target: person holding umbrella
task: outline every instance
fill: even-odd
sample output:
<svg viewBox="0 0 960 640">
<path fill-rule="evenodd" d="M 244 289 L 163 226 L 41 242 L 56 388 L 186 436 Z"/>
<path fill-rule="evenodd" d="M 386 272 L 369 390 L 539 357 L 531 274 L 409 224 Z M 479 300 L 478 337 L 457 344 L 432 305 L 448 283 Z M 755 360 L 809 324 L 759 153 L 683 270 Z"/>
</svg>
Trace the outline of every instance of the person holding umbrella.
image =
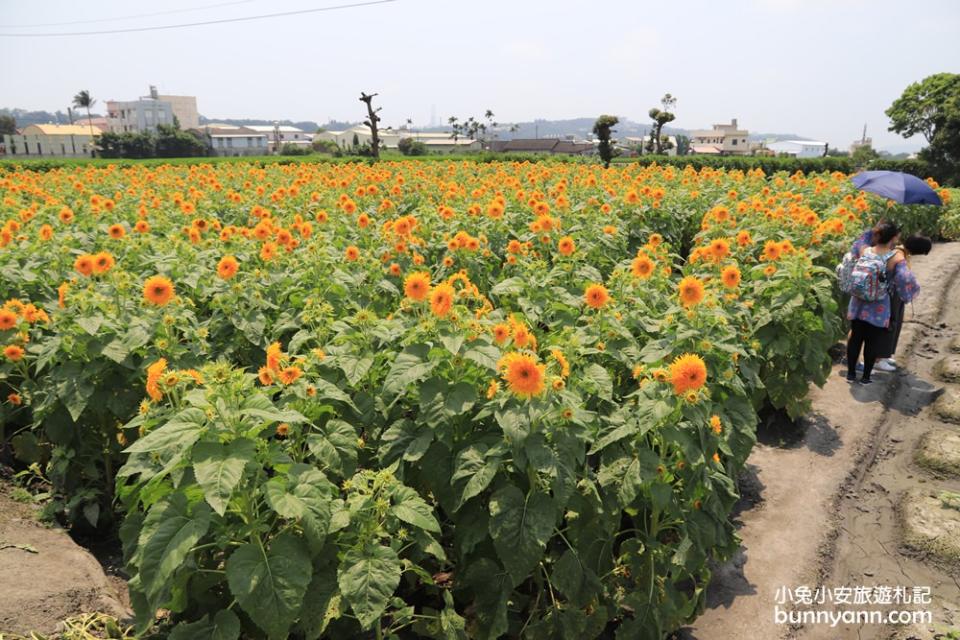
<svg viewBox="0 0 960 640">
<path fill-rule="evenodd" d="M 908 256 L 928 254 L 932 246 L 930 239 L 919 235 L 912 235 L 895 247 L 893 255 L 887 265 L 888 282 L 894 285 L 889 287 L 889 318 L 886 325 L 886 331 L 877 334 L 872 342 L 872 354 L 876 359 L 876 370 L 890 372 L 896 370 L 896 363 L 893 357 L 896 350 L 904 315 L 905 305 L 916 293 L 906 300 L 900 296 L 900 286 L 906 278 L 915 281 L 911 271 L 909 277 L 905 275 L 909 270 Z M 923 204 L 941 206 L 942 202 L 939 195 L 928 183 L 910 174 L 888 171 L 866 171 L 852 177 L 853 184 L 862 190 L 877 194 L 902 204 Z M 868 246 L 875 245 L 878 238 L 876 231 L 887 226 L 882 220 L 874 230 L 868 230 L 854 242 L 851 251 L 855 257 L 862 255 Z M 863 366 L 855 361 L 853 370 L 858 370 Z M 864 379 L 870 380 L 869 371 L 865 370 Z"/>
<path fill-rule="evenodd" d="M 863 385 L 872 383 L 871 373 L 880 354 L 892 344 L 889 335 L 891 311 L 891 289 L 903 302 L 910 302 L 919 292 L 920 288 L 903 255 L 896 251 L 900 235 L 899 227 L 890 222 L 882 222 L 873 229 L 872 245 L 864 250 L 857 263 L 857 267 L 864 275 L 874 268 L 874 282 L 879 284 L 877 295 L 866 296 L 861 289 L 855 289 L 849 303 L 847 317 L 851 322 L 851 330 L 847 345 L 847 381 L 856 381 L 856 369 L 862 348 L 864 356 L 863 374 L 860 381 Z M 868 284 L 868 278 L 863 278 L 863 282 Z"/>
</svg>

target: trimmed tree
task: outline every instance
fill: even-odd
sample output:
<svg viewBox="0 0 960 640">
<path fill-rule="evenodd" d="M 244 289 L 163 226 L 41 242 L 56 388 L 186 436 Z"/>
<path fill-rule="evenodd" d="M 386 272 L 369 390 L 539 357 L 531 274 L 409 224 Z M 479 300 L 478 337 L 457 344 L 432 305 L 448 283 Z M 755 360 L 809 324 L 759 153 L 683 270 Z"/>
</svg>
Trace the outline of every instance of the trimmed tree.
<svg viewBox="0 0 960 640">
<path fill-rule="evenodd" d="M 593 129 L 593 134 L 596 135 L 599 141 L 598 153 L 605 167 L 609 167 L 611 161 L 613 156 L 611 144 L 610 144 L 612 129 L 619 121 L 618 117 L 609 115 L 601 115 L 595 122 Z"/>
</svg>

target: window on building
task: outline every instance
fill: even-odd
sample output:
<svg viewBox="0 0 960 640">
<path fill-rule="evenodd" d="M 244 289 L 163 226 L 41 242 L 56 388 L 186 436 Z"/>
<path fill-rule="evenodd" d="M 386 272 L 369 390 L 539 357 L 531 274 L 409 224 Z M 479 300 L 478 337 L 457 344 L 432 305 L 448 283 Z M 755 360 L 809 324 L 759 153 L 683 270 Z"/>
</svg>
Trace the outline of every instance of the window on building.
<svg viewBox="0 0 960 640">
<path fill-rule="evenodd" d="M 738 140 L 735 138 L 733 140 L 732 138 L 732 143 L 735 147 L 738 143 Z"/>
<path fill-rule="evenodd" d="M 227 145 L 230 149 L 231 148 L 234 146 L 233 143 L 234 142 L 233 138 L 227 138 Z"/>
</svg>

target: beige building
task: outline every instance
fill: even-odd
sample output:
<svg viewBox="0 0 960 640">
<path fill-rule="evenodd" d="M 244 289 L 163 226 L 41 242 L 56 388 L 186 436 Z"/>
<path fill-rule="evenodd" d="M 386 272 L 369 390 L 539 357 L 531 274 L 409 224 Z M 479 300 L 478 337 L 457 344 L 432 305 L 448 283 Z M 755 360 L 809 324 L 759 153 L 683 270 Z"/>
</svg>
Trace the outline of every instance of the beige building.
<svg viewBox="0 0 960 640">
<path fill-rule="evenodd" d="M 92 157 L 94 148 L 94 140 L 89 126 L 48 124 L 38 125 L 25 126 L 17 135 L 3 135 L 1 153 L 8 156 L 39 157 Z M 101 132 L 94 126 L 93 131 L 95 136 Z"/>
<path fill-rule="evenodd" d="M 699 130 L 691 132 L 691 151 L 695 153 L 728 155 L 749 155 L 755 147 L 748 142 L 749 130 L 739 129 L 737 119 L 733 118 L 729 124 L 714 124 L 710 130 Z"/>
<path fill-rule="evenodd" d="M 268 140 L 266 135 L 250 128 L 221 123 L 211 123 L 194 130 L 205 140 L 212 155 L 219 156 L 245 156 L 266 155 L 268 151 Z"/>
<path fill-rule="evenodd" d="M 181 129 L 185 130 L 199 127 L 199 116 L 196 97 L 192 96 L 162 95 L 158 95 L 157 99 L 170 104 L 174 116 L 176 117 Z"/>
</svg>

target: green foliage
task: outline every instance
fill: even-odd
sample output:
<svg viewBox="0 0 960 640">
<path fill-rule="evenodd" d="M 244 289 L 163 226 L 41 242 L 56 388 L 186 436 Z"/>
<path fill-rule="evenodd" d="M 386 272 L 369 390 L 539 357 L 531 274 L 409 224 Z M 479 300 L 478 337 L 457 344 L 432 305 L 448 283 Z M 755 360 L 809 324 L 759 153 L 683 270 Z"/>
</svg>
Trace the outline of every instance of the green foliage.
<svg viewBox="0 0 960 640">
<path fill-rule="evenodd" d="M 298 145 L 290 143 L 286 143 L 281 146 L 280 155 L 285 156 L 306 156 L 312 154 L 314 150 L 313 146 Z"/>
<path fill-rule="evenodd" d="M 0 114 L 0 138 L 4 135 L 14 135 L 17 131 L 15 118 L 10 115 Z"/>
<path fill-rule="evenodd" d="M 208 147 L 196 136 L 172 126 L 160 125 L 157 132 L 126 132 L 122 133 L 108 132 L 101 133 L 95 138 L 98 154 L 104 158 L 129 158 L 133 159 L 156 158 L 174 158 L 206 156 Z"/>
<path fill-rule="evenodd" d="M 907 137 L 922 134 L 929 145 L 921 151 L 920 157 L 931 165 L 933 176 L 945 184 L 960 185 L 960 74 L 948 73 L 937 73 L 908 86 L 903 93 L 886 111 L 891 120 L 890 130 Z"/>
<path fill-rule="evenodd" d="M 424 143 L 413 138 L 402 138 L 398 143 L 398 150 L 405 156 L 422 156 L 427 154 L 427 148 Z"/>
</svg>

